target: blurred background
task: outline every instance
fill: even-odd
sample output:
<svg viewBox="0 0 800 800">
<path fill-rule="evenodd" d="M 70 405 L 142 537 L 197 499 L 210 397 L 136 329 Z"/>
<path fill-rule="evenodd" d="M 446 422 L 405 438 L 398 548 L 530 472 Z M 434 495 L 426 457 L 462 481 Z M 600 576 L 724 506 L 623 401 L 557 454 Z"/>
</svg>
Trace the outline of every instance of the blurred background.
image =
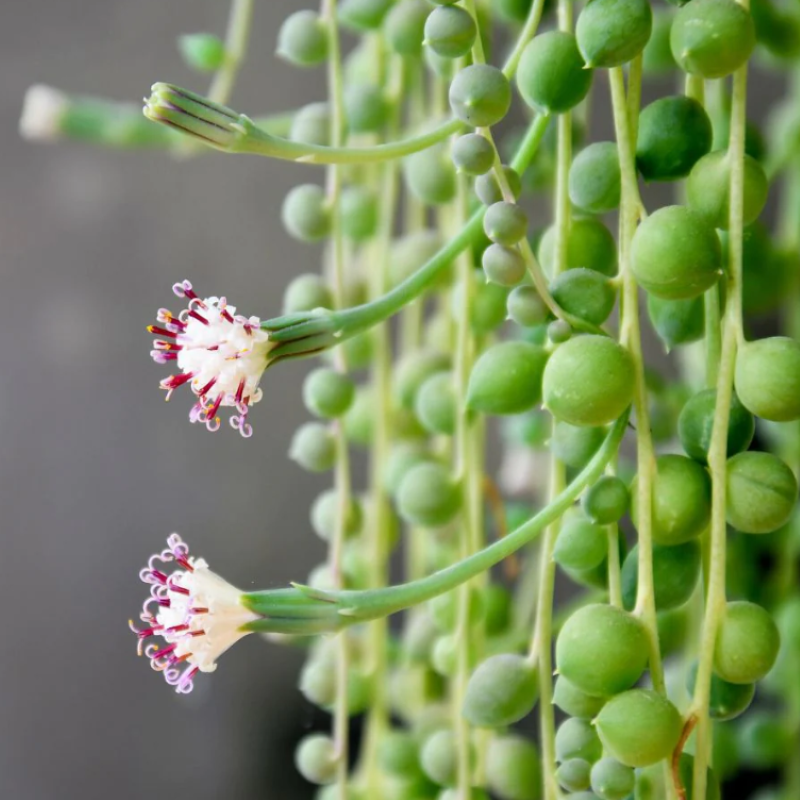
<svg viewBox="0 0 800 800">
<path fill-rule="evenodd" d="M 178 163 L 164 154 L 104 151 L 74 144 L 39 145 L 18 138 L 17 121 L 27 85 L 42 82 L 72 92 L 137 102 L 159 78 L 205 92 L 207 82 L 184 67 L 174 45 L 177 34 L 205 30 L 224 33 L 228 3 L 208 1 L 32 0 L 0 8 L 0 260 L 3 278 L 0 294 L 0 366 L 2 537 L 0 548 L 0 603 L 7 621 L 0 650 L 0 797 L 18 800 L 172 798 L 300 799 L 311 794 L 292 766 L 293 743 L 314 720 L 313 710 L 294 687 L 303 654 L 250 637 L 228 653 L 218 674 L 198 680 L 191 696 L 179 697 L 137 656 L 127 620 L 137 616 L 146 591 L 136 574 L 169 533 L 177 530 L 214 569 L 240 587 L 269 587 L 304 578 L 325 550 L 306 522 L 308 504 L 329 478 L 310 476 L 285 458 L 293 429 L 306 418 L 298 392 L 308 365 L 282 367 L 263 382 L 265 397 L 254 413 L 256 435 L 248 442 L 228 429 L 214 435 L 188 423 L 189 395 L 177 396 L 167 406 L 157 383 L 167 373 L 149 359 L 151 337 L 146 330 L 159 306 L 177 306 L 170 286 L 189 277 L 202 295 L 224 294 L 246 314 L 275 315 L 290 276 L 318 269 L 318 251 L 291 241 L 279 223 L 280 202 L 293 184 L 322 174 L 311 168 L 247 157 L 206 156 Z M 257 3 L 252 51 L 235 91 L 236 105 L 254 113 L 285 110 L 325 96 L 324 71 L 301 72 L 272 57 L 278 24 L 299 2 Z"/>
<path fill-rule="evenodd" d="M 137 102 L 158 79 L 205 91 L 207 83 L 184 67 L 174 45 L 178 33 L 224 30 L 228 3 L 205 0 L 70 0 L 29 0 L 0 8 L 0 268 L 4 277 L 0 294 L 0 370 L 2 534 L 0 549 L 0 603 L 7 621 L 0 654 L 0 797 L 27 800 L 164 797 L 197 800 L 301 800 L 312 794 L 293 769 L 293 746 L 304 730 L 325 723 L 295 688 L 303 653 L 249 638 L 228 653 L 215 677 L 200 677 L 191 696 L 178 696 L 137 657 L 126 619 L 137 616 L 145 591 L 136 573 L 171 531 L 178 531 L 213 569 L 241 588 L 267 588 L 302 579 L 324 556 L 324 547 L 307 525 L 308 505 L 329 479 L 310 475 L 285 458 L 292 432 L 307 417 L 298 396 L 307 365 L 283 365 L 263 379 L 264 399 L 252 414 L 256 435 L 247 441 L 227 430 L 214 435 L 188 423 L 188 391 L 166 406 L 157 384 L 167 371 L 151 363 L 146 328 L 161 305 L 177 307 L 171 285 L 188 277 L 201 295 L 225 294 L 244 314 L 278 314 L 283 289 L 293 275 L 318 269 L 319 251 L 290 239 L 279 222 L 280 203 L 291 185 L 322 174 L 313 168 L 262 159 L 214 154 L 178 162 L 164 154 L 105 151 L 75 144 L 43 145 L 23 142 L 16 127 L 25 90 L 31 83 L 49 83 L 65 91 Z M 283 0 L 257 4 L 251 51 L 235 90 L 233 106 L 253 115 L 287 110 L 325 97 L 324 71 L 299 71 L 272 57 L 278 25 L 290 11 L 312 4 Z M 754 120 L 782 88 L 763 79 L 750 110 Z M 611 136 L 609 120 L 599 120 L 598 137 Z"/>
</svg>

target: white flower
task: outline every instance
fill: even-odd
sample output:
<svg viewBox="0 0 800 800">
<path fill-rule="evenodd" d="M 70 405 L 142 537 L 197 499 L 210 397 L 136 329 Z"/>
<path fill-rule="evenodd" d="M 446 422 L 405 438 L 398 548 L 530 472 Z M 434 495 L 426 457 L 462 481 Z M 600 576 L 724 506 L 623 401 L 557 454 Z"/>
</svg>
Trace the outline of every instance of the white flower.
<svg viewBox="0 0 800 800">
<path fill-rule="evenodd" d="M 175 532 L 167 540 L 167 548 L 149 558 L 148 565 L 140 573 L 140 579 L 151 587 L 150 596 L 144 603 L 140 618 L 146 626 L 138 629 L 131 620 L 130 626 L 139 639 L 138 652 L 149 657 L 152 668 L 163 673 L 166 681 L 180 693 L 192 691 L 194 677 L 199 672 L 213 672 L 221 655 L 248 633 L 242 626 L 259 618 L 240 603 L 242 592 L 209 569 L 205 560 L 190 557 L 188 547 Z M 181 568 L 170 573 L 156 564 L 174 564 Z M 144 643 L 150 637 L 160 637 L 164 644 Z"/>
<path fill-rule="evenodd" d="M 217 431 L 220 426 L 220 418 L 216 415 L 220 407 L 234 407 L 237 413 L 230 417 L 230 424 L 245 437 L 252 435 L 252 428 L 247 420 L 249 407 L 261 399 L 262 392 L 258 385 L 268 362 L 268 354 L 273 345 L 266 331 L 261 330 L 259 318 L 236 315 L 236 308 L 227 304 L 226 298 L 210 297 L 202 300 L 194 291 L 189 280 L 173 286 L 175 294 L 188 300 L 188 307 L 176 316 L 166 309 L 160 309 L 157 316 L 159 325 L 149 326 L 148 331 L 157 335 L 151 355 L 156 362 L 163 364 L 174 361 L 180 371 L 162 381 L 160 386 L 167 391 L 167 400 L 175 389 L 188 382 L 198 399 L 190 411 L 190 422 L 203 422 L 209 431 Z"/>
<path fill-rule="evenodd" d="M 69 103 L 66 95 L 54 88 L 41 84 L 32 85 L 27 91 L 23 103 L 23 108 L 19 123 L 19 132 L 22 137 L 30 140 L 53 141 L 59 137 L 61 118 Z"/>
</svg>

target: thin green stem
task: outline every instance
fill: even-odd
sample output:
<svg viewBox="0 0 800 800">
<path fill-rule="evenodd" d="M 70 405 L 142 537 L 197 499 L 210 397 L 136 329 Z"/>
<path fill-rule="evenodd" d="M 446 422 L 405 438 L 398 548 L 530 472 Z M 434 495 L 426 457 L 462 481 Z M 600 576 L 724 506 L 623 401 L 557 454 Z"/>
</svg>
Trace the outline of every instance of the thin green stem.
<svg viewBox="0 0 800 800">
<path fill-rule="evenodd" d="M 536 538 L 547 525 L 560 518 L 587 487 L 597 480 L 616 453 L 624 434 L 628 416 L 627 412 L 614 425 L 603 444 L 586 467 L 554 500 L 518 528 L 469 557 L 419 580 L 375 590 L 337 592 L 335 597 L 352 617 L 367 619 L 392 613 L 423 602 L 450 590 L 491 568 Z"/>
<path fill-rule="evenodd" d="M 393 521 L 385 487 L 385 468 L 389 455 L 391 432 L 391 346 L 388 327 L 384 324 L 373 332 L 372 386 L 374 409 L 373 437 L 370 455 L 370 522 L 369 529 L 370 587 L 377 590 L 386 583 L 388 576 L 389 540 Z M 364 751 L 364 771 L 367 796 L 380 797 L 381 773 L 378 762 L 378 747 L 390 720 L 385 678 L 388 672 L 388 627 L 385 619 L 377 619 L 370 624 L 368 636 L 368 655 L 374 682 L 374 691 L 367 724 L 367 735 Z M 375 251 L 377 268 L 373 271 L 370 292 L 375 298 L 384 294 L 388 283 L 388 265 L 398 193 L 398 166 L 395 161 L 382 165 L 380 172 L 381 221 Z M 391 93 L 395 101 L 388 129 L 390 135 L 399 129 L 404 76 L 401 59 L 389 61 L 388 75 Z"/>
<path fill-rule="evenodd" d="M 693 783 L 695 796 L 705 797 L 707 770 L 711 755 L 711 721 L 709 717 L 710 684 L 713 670 L 714 644 L 726 605 L 726 501 L 727 440 L 737 347 L 743 338 L 742 323 L 742 258 L 744 183 L 744 159 L 747 89 L 747 64 L 734 73 L 729 146 L 728 150 L 731 167 L 729 197 L 729 262 L 725 312 L 723 321 L 722 348 L 718 374 L 715 412 L 708 458 L 712 482 L 712 497 L 709 575 L 699 663 L 691 711 L 698 719 Z"/>
<path fill-rule="evenodd" d="M 482 223 L 486 208 L 482 207 L 475 211 L 459 232 L 416 272 L 396 287 L 370 303 L 352 308 L 337 314 L 337 328 L 349 330 L 363 330 L 391 316 L 425 291 L 448 266 L 482 234 Z M 536 153 L 546 130 L 549 120 L 547 116 L 539 116 L 532 122 L 511 166 L 518 172 L 523 173 Z"/>
<path fill-rule="evenodd" d="M 345 625 L 384 617 L 417 605 L 456 588 L 466 581 L 485 572 L 535 539 L 550 524 L 561 517 L 587 487 L 593 484 L 616 455 L 627 427 L 630 408 L 612 426 L 604 442 L 586 466 L 558 496 L 529 520 L 507 535 L 468 557 L 423 578 L 403 584 L 363 590 L 326 591 L 300 586 L 294 588 L 245 593 L 241 597 L 241 604 L 264 618 L 247 624 L 242 628 L 249 631 L 269 632 L 280 626 L 296 633 L 314 628 L 319 632 L 339 629 Z"/>
<path fill-rule="evenodd" d="M 704 322 L 705 330 L 704 337 L 706 353 L 706 380 L 708 388 L 713 388 L 717 384 L 721 354 L 720 313 L 720 305 L 719 288 L 716 284 L 704 293 Z"/>
<path fill-rule="evenodd" d="M 538 665 L 541 762 L 543 775 L 544 800 L 559 800 L 558 784 L 555 773 L 557 768 L 555 748 L 555 720 L 553 698 L 552 642 L 553 634 L 553 607 L 556 569 L 553 554 L 560 527 L 560 518 L 556 518 L 547 528 L 541 548 L 539 586 L 536 619 L 531 655 Z M 555 499 L 563 492 L 566 484 L 566 471 L 564 465 L 555 457 L 550 458 L 551 477 L 550 498 Z"/>
<path fill-rule="evenodd" d="M 457 650 L 457 665 L 452 697 L 457 749 L 457 786 L 461 800 L 471 800 L 471 727 L 461 712 L 472 667 L 471 658 L 472 642 L 470 614 L 470 583 L 466 582 L 458 589 L 456 634 Z M 458 410 L 455 439 L 456 476 L 462 488 L 463 504 L 459 530 L 461 559 L 474 553 L 480 520 L 480 504 L 476 516 L 474 492 L 481 499 L 480 476 L 482 472 L 481 464 L 477 461 L 474 443 L 475 417 L 462 402 Z M 471 253 L 463 252 L 459 260 L 459 281 L 461 288 L 461 301 L 457 325 L 455 367 L 455 385 L 456 397 L 466 397 L 468 380 L 472 368 L 475 346 L 472 330 L 472 311 L 475 292 L 474 271 Z M 457 222 L 462 225 L 468 214 L 468 188 L 465 176 L 459 176 L 456 215 Z M 475 10 L 473 5 L 470 9 L 474 15 Z"/>
<path fill-rule="evenodd" d="M 344 632 L 339 635 L 336 657 L 336 690 L 334 708 L 333 736 L 336 755 L 336 791 L 338 800 L 347 800 L 348 786 L 349 699 L 348 675 L 350 658 L 348 635 Z M 343 589 L 342 558 L 347 526 L 351 509 L 352 493 L 348 443 L 343 425 L 337 423 L 335 430 L 337 456 L 334 479 L 337 501 L 335 530 L 329 548 L 329 563 L 334 584 L 338 588 Z M 328 72 L 330 117 L 330 141 L 334 147 L 342 144 L 345 127 L 340 44 L 336 10 L 338 0 L 323 0 L 321 14 L 327 25 L 328 37 Z M 327 194 L 331 217 L 330 250 L 335 308 L 342 308 L 345 303 L 345 270 L 344 247 L 341 219 L 341 198 L 342 178 L 340 165 L 330 165 L 327 171 Z M 337 348 L 336 359 L 339 370 L 346 373 L 347 367 L 344 348 Z"/>
<path fill-rule="evenodd" d="M 630 244 L 637 225 L 641 204 L 636 176 L 634 146 L 629 124 L 631 109 L 626 103 L 624 81 L 621 68 L 610 69 L 611 94 L 622 179 L 622 197 L 620 213 L 620 271 L 622 278 L 622 300 L 620 330 L 620 341 L 632 354 L 635 370 L 634 397 L 637 431 L 637 503 L 638 507 L 637 534 L 639 547 L 637 600 L 635 612 L 641 617 L 647 629 L 650 642 L 650 667 L 654 688 L 663 693 L 665 689 L 663 672 L 658 643 L 652 561 L 653 544 L 652 535 L 652 506 L 655 458 L 650 427 L 648 400 L 639 322 L 638 289 L 630 267 Z"/>
<path fill-rule="evenodd" d="M 619 550 L 619 530 L 616 524 L 606 525 L 606 531 L 608 542 L 608 582 L 609 602 L 613 605 L 619 608 L 623 608 L 621 581 L 621 570 Z"/>
<path fill-rule="evenodd" d="M 527 44 L 535 35 L 538 29 L 544 7 L 544 0 L 534 0 L 531 6 L 529 13 L 512 51 L 507 59 L 502 71 L 508 79 L 512 78 L 515 74 L 524 49 Z"/>
<path fill-rule="evenodd" d="M 245 57 L 251 28 L 253 5 L 253 0 L 233 0 L 230 11 L 228 26 L 225 39 L 225 57 L 222 65 L 215 75 L 208 94 L 210 100 L 224 105 L 228 102 L 241 64 Z"/>
</svg>

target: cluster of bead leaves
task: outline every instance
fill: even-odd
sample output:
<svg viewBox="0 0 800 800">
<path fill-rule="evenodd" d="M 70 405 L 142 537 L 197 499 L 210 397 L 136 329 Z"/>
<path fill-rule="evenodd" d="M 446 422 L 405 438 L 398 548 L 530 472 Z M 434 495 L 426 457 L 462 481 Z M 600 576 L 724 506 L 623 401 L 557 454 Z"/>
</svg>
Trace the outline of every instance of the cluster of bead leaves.
<svg viewBox="0 0 800 800">
<path fill-rule="evenodd" d="M 200 298 L 187 280 L 173 287 L 186 309 L 158 311 L 152 357 L 176 370 L 160 384 L 168 395 L 186 383 L 196 397 L 189 419 L 215 432 L 227 407 L 231 426 L 247 438 L 265 369 L 283 359 L 323 353 L 331 361 L 308 375 L 302 398 L 315 419 L 296 431 L 289 454 L 305 470 L 334 473 L 334 486 L 312 504 L 311 527 L 329 545 L 328 561 L 292 589 L 243 593 L 210 571 L 175 534 L 140 574 L 151 589 L 135 631 L 152 666 L 181 694 L 247 633 L 342 634 L 313 646 L 299 680 L 304 696 L 334 714 L 334 735 L 310 734 L 297 747 L 297 767 L 326 797 L 498 798 L 505 800 L 715 799 L 739 768 L 781 772 L 784 784 L 758 800 L 800 798 L 800 615 L 797 474 L 800 469 L 800 175 L 798 90 L 776 114 L 768 144 L 746 116 L 748 66 L 755 52 L 793 74 L 800 60 L 800 13 L 770 0 L 696 0 L 653 9 L 647 0 L 557 0 L 552 28 L 539 32 L 544 0 L 323 0 L 321 9 L 293 12 L 278 32 L 277 54 L 295 67 L 328 66 L 330 97 L 287 115 L 254 119 L 227 106 L 252 15 L 252 0 L 234 0 L 227 42 L 205 33 L 181 37 L 180 48 L 190 67 L 215 73 L 208 97 L 167 83 L 154 84 L 142 118 L 137 109 L 33 87 L 20 126 L 29 138 L 76 138 L 113 146 L 149 146 L 197 154 L 205 147 L 327 166 L 327 185 L 301 184 L 286 196 L 281 215 L 286 231 L 298 241 L 328 244 L 324 275 L 299 275 L 287 289 L 280 318 L 243 317 L 222 297 Z M 616 140 L 585 143 L 587 98 L 600 74 L 608 76 Z M 683 355 L 675 382 L 655 377 L 643 355 L 639 290 L 646 294 L 646 318 L 666 349 Z M 505 458 L 497 486 L 484 472 L 484 418 L 506 417 Z M 511 109 L 515 88 L 530 117 L 507 164 L 495 130 Z M 643 75 L 685 74 L 685 90 L 639 107 Z M 406 524 L 410 582 L 386 587 L 397 521 Z M 347 453 L 357 445 L 371 448 L 372 478 L 367 499 L 355 494 Z M 553 224 L 534 234 L 520 198 L 552 190 Z M 649 183 L 681 182 L 678 203 L 646 212 L 638 177 Z M 367 711 L 370 731 L 354 773 L 348 771 L 348 718 Z M 745 326 L 752 316 L 782 311 L 787 335 L 746 341 Z M 579 605 L 561 620 L 553 608 L 556 573 L 583 587 Z M 759 217 L 779 176 L 786 182 L 774 237 Z M 506 27 L 512 43 L 503 69 L 492 65 L 489 30 Z M 511 727 L 530 715 L 538 702 L 539 743 Z M 618 451 L 633 408 L 636 464 Z M 394 365 L 385 321 L 400 315 L 400 356 Z M 409 607 L 397 647 L 382 618 Z M 342 60 L 340 27 L 359 37 L 354 50 Z M 405 211 L 402 235 L 393 228 L 401 184 Z M 501 537 L 487 545 L 484 503 Z M 538 537 L 542 540 L 521 564 L 510 557 Z M 506 581 L 487 572 L 505 560 Z M 628 552 L 624 529 L 636 531 L 636 544 Z M 618 213 L 616 238 L 603 218 Z M 497 341 L 507 319 L 515 333 Z"/>
</svg>

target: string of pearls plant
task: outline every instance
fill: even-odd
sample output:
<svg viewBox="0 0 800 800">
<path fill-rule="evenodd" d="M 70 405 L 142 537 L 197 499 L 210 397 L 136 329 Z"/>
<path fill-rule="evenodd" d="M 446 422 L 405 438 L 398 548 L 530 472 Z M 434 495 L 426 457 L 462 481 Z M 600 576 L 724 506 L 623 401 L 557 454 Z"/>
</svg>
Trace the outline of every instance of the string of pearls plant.
<svg viewBox="0 0 800 800">
<path fill-rule="evenodd" d="M 332 486 L 310 506 L 310 529 L 329 544 L 329 558 L 302 583 L 278 590 L 242 592 L 217 575 L 175 533 L 139 574 L 150 590 L 134 629 L 140 649 L 178 692 L 190 691 L 199 672 L 213 672 L 222 653 L 249 632 L 283 634 L 276 641 L 310 641 L 298 690 L 332 716 L 330 733 L 310 733 L 297 745 L 296 766 L 324 800 L 629 800 L 800 799 L 800 522 L 796 508 L 800 462 L 800 9 L 779 0 L 697 0 L 671 5 L 639 0 L 332 0 L 289 14 L 277 34 L 276 56 L 326 76 L 327 98 L 290 112 L 251 117 L 228 107 L 253 23 L 253 0 L 232 0 L 228 33 L 182 35 L 179 47 L 189 66 L 214 77 L 207 94 L 156 82 L 143 109 L 33 86 L 26 99 L 20 130 L 27 138 L 79 140 L 112 147 L 157 148 L 198 156 L 213 150 L 296 161 L 299 183 L 283 201 L 282 218 L 288 236 L 325 246 L 321 270 L 297 275 L 286 288 L 281 316 L 244 316 L 222 296 L 199 295 L 187 279 L 173 286 L 185 308 L 156 314 L 152 357 L 172 370 L 160 387 L 193 396 L 189 419 L 215 432 L 223 422 L 250 438 L 263 389 L 285 358 L 318 357 L 302 388 L 311 419 L 295 433 L 289 456 L 304 470 L 332 473 Z M 785 99 L 758 121 L 747 117 L 750 69 L 785 88 Z M 355 486 L 348 463 L 356 448 L 367 449 L 371 467 L 367 487 Z M 504 462 L 495 476 L 486 453 L 499 418 Z M 360 748 L 349 753 L 351 719 L 365 716 Z M 594 133 L 606 105 L 615 138 L 603 142 Z M 402 550 L 403 581 L 389 584 L 389 563 Z"/>
</svg>

